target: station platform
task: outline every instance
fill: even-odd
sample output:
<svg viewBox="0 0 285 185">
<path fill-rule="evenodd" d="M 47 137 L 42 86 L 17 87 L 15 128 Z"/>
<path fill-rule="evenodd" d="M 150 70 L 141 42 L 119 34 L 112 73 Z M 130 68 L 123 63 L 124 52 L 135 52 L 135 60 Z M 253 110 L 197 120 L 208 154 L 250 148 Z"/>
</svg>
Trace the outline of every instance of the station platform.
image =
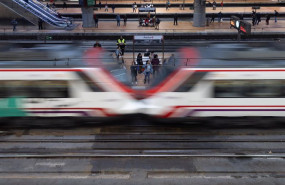
<svg viewBox="0 0 285 185">
<path fill-rule="evenodd" d="M 101 3 L 103 7 L 107 1 L 107 4 L 132 4 L 135 2 L 138 4 L 150 4 L 148 3 L 155 4 L 166 4 L 166 0 L 138 0 L 140 1 L 134 0 L 102 0 Z M 225 4 L 240 3 L 254 4 L 263 3 L 280 3 L 285 2 L 285 1 L 279 0 L 223 0 L 224 6 Z M 173 4 L 183 4 L 183 2 L 186 4 L 193 4 L 194 0 L 170 0 L 170 3 Z M 55 0 L 55 4 L 61 4 L 64 2 L 66 2 L 67 6 L 69 4 L 79 4 L 79 2 L 77 1 Z M 223 1 L 221 0 L 216 0 L 217 6 Z M 50 3 L 50 1 L 46 0 L 41 0 L 41 2 L 46 3 Z M 99 4 L 100 0 L 96 0 L 96 4 Z M 211 3 L 214 1 L 210 1 Z"/>
<path fill-rule="evenodd" d="M 50 36 L 56 40 L 95 40 L 99 38 L 102 39 L 114 39 L 123 34 L 127 39 L 131 39 L 136 34 L 156 34 L 163 35 L 169 39 L 237 39 L 237 30 L 233 29 L 230 29 L 229 15 L 236 14 L 252 14 L 252 7 L 217 7 L 215 11 L 210 7 L 206 8 L 207 17 L 210 17 L 214 13 L 216 14 L 222 11 L 223 17 L 223 21 L 219 23 L 217 15 L 214 23 L 210 23 L 209 26 L 201 27 L 193 27 L 193 23 L 192 18 L 187 14 L 193 14 L 193 10 L 186 9 L 182 10 L 178 7 L 171 8 L 167 10 L 164 8 L 157 8 L 156 16 L 162 19 L 158 31 L 153 27 L 140 27 L 138 21 L 139 13 L 133 13 L 131 6 L 130 8 L 116 8 L 113 14 L 111 8 L 109 8 L 109 12 L 105 12 L 103 8 L 93 12 L 99 17 L 99 24 L 98 28 L 82 28 L 82 21 L 75 19 L 76 28 L 72 30 L 58 29 L 58 28 L 42 30 L 38 30 L 38 26 L 24 25 L 26 26 L 18 24 L 17 29 L 14 33 L 11 25 L 0 25 L 0 38 L 3 40 L 24 38 L 38 40 L 46 40 L 46 36 Z M 249 36 L 244 36 L 244 38 L 285 38 L 285 20 L 280 16 L 277 23 L 274 22 L 274 16 L 271 16 L 269 25 L 266 25 L 265 20 L 265 14 L 274 14 L 274 10 L 278 11 L 280 15 L 285 13 L 285 7 L 262 7 L 256 11 L 262 14 L 262 22 L 258 25 L 252 26 L 251 35 Z M 81 14 L 81 8 L 72 8 L 64 9 L 60 8 L 56 10 L 63 15 L 74 14 Z M 173 25 L 173 18 L 165 18 L 159 15 L 173 14 L 178 13 L 179 15 L 186 14 L 186 17 L 180 18 L 178 20 L 178 26 Z M 132 14 L 137 18 L 128 18 L 127 26 L 123 26 L 122 14 Z M 115 18 L 117 14 L 121 14 L 121 26 L 118 28 Z M 245 16 L 245 20 L 251 23 L 251 18 Z M 105 14 L 111 15 L 111 18 L 105 18 Z M 145 13 L 140 15 L 141 18 L 146 15 Z"/>
<path fill-rule="evenodd" d="M 214 11 L 213 8 L 209 7 L 206 8 L 206 13 L 219 13 L 220 11 L 223 13 L 251 13 L 253 8 L 249 7 L 222 7 L 217 7 Z M 189 8 L 181 9 L 179 7 L 175 7 L 173 8 L 169 8 L 169 10 L 166 10 L 166 8 L 157 8 L 156 10 L 156 14 L 160 14 L 173 13 L 171 14 L 177 13 L 181 14 L 182 13 L 194 13 L 194 10 L 190 10 Z M 268 13 L 273 14 L 275 9 L 276 10 L 280 13 L 285 12 L 285 7 L 259 7 L 261 8 L 257 10 L 257 12 L 264 13 Z M 57 9 L 58 12 L 62 14 L 81 14 L 81 8 L 70 8 L 66 9 Z M 133 12 L 132 8 L 131 7 L 129 8 L 116 8 L 114 14 L 138 14 L 138 12 Z M 107 13 L 102 7 L 102 9 L 94 10 L 94 13 L 107 14 L 108 14 L 112 13 L 112 9 L 110 7 Z"/>
</svg>

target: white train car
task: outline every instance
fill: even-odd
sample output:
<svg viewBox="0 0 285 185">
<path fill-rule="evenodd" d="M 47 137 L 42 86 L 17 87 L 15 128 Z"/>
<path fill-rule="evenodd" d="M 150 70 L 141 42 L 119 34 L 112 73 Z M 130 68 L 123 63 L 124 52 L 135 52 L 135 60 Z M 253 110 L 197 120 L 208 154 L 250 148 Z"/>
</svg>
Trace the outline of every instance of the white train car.
<svg viewBox="0 0 285 185">
<path fill-rule="evenodd" d="M 218 60 L 199 57 L 193 57 L 193 53 L 197 54 L 198 51 L 193 52 L 193 49 L 184 49 L 183 52 L 191 53 L 192 57 L 192 61 L 191 66 L 185 66 L 181 68 L 176 68 L 166 80 L 158 86 L 145 92 L 147 97 L 142 101 L 148 108 L 141 111 L 149 115 L 160 118 L 215 117 L 285 117 L 285 64 L 281 58 L 268 60 L 265 58 L 261 59 L 247 60 L 243 59 L 237 60 Z M 182 61 L 185 62 L 187 58 L 183 58 Z"/>
<path fill-rule="evenodd" d="M 135 108 L 136 100 L 134 97 L 133 90 L 124 83 L 125 70 L 110 58 L 107 58 L 107 54 L 101 51 L 92 49 L 86 56 L 95 58 L 88 58 L 83 60 L 91 60 L 93 65 L 83 65 L 82 60 L 70 61 L 69 66 L 65 66 L 65 62 L 58 61 L 57 66 L 51 67 L 49 61 L 0 62 L 1 67 L 0 72 L 0 117 L 23 117 L 27 116 L 32 117 L 82 117 L 105 118 L 113 118 L 137 113 Z M 101 65 L 106 61 L 106 65 Z"/>
</svg>

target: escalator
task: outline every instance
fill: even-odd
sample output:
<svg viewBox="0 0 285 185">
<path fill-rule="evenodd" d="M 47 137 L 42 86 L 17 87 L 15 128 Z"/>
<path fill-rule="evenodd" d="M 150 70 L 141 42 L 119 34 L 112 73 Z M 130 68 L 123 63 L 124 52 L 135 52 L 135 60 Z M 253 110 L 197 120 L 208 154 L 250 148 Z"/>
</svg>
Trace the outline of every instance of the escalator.
<svg viewBox="0 0 285 185">
<path fill-rule="evenodd" d="M 39 24 L 38 23 L 38 19 L 40 18 L 45 22 L 53 26 L 58 27 L 65 28 L 69 28 L 73 27 L 72 20 L 69 18 L 60 16 L 58 13 L 50 8 L 46 7 L 45 5 L 41 3 L 36 0 L 0 0 L 0 4 L 1 3 L 8 8 L 21 16 L 22 16 L 35 25 Z"/>
</svg>

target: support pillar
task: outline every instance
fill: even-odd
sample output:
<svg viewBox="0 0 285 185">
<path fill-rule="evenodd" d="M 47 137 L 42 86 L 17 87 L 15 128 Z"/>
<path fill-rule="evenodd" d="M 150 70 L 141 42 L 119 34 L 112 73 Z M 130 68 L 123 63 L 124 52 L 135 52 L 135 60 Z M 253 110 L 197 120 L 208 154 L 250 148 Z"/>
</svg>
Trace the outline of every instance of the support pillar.
<svg viewBox="0 0 285 185">
<path fill-rule="evenodd" d="M 196 27 L 205 27 L 206 21 L 206 7 L 205 0 L 194 0 L 194 9 L 193 22 L 193 26 Z"/>
<path fill-rule="evenodd" d="M 82 27 L 86 28 L 95 27 L 95 23 L 93 17 L 93 7 L 83 7 L 81 8 L 82 12 L 82 19 L 83 23 Z"/>
</svg>

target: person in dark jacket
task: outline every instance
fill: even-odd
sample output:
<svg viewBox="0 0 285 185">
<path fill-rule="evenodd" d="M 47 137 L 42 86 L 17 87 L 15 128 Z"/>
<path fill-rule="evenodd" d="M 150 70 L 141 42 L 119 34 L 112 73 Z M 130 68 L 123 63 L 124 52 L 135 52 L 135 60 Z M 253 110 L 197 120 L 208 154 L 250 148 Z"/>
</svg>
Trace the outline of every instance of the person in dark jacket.
<svg viewBox="0 0 285 185">
<path fill-rule="evenodd" d="M 212 21 L 214 23 L 215 18 L 215 14 L 213 13 L 212 12 L 210 24 Z"/>
<path fill-rule="evenodd" d="M 143 63 L 142 59 L 142 55 L 140 52 L 137 56 L 137 59 L 136 59 L 138 67 L 138 73 L 141 74 L 142 72 L 142 67 Z"/>
<path fill-rule="evenodd" d="M 268 13 L 266 16 L 266 25 L 269 25 L 270 15 Z"/>
<path fill-rule="evenodd" d="M 135 63 L 134 61 L 130 67 L 132 80 L 132 84 L 135 84 L 133 83 L 137 84 L 137 73 L 138 73 L 136 64 Z"/>
<path fill-rule="evenodd" d="M 43 20 L 39 18 L 38 23 L 38 28 L 39 30 L 43 30 Z"/>
<path fill-rule="evenodd" d="M 95 13 L 93 16 L 93 17 L 95 25 L 95 28 L 98 28 L 98 20 L 99 22 L 98 17 Z"/>
<path fill-rule="evenodd" d="M 151 62 L 151 63 L 153 67 L 153 77 L 155 77 L 155 75 L 159 70 L 159 66 L 160 62 L 157 55 L 154 55 L 154 57 Z"/>
<path fill-rule="evenodd" d="M 178 25 L 178 17 L 177 12 L 174 16 L 174 25 Z"/>
<path fill-rule="evenodd" d="M 275 10 L 274 9 L 275 22 L 276 24 L 277 20 L 277 16 L 280 14 Z"/>
<path fill-rule="evenodd" d="M 112 11 L 114 14 L 115 10 L 115 4 L 113 4 L 112 7 Z"/>
<path fill-rule="evenodd" d="M 123 18 L 124 24 L 125 27 L 127 24 L 127 15 L 125 14 Z"/>
<path fill-rule="evenodd" d="M 102 4 L 100 0 L 99 2 L 99 7 L 100 11 L 102 7 Z"/>
<path fill-rule="evenodd" d="M 13 31 L 16 31 L 16 26 L 18 25 L 18 21 L 17 23 L 16 19 L 13 19 L 11 22 L 12 27 L 13 25 Z"/>
</svg>

